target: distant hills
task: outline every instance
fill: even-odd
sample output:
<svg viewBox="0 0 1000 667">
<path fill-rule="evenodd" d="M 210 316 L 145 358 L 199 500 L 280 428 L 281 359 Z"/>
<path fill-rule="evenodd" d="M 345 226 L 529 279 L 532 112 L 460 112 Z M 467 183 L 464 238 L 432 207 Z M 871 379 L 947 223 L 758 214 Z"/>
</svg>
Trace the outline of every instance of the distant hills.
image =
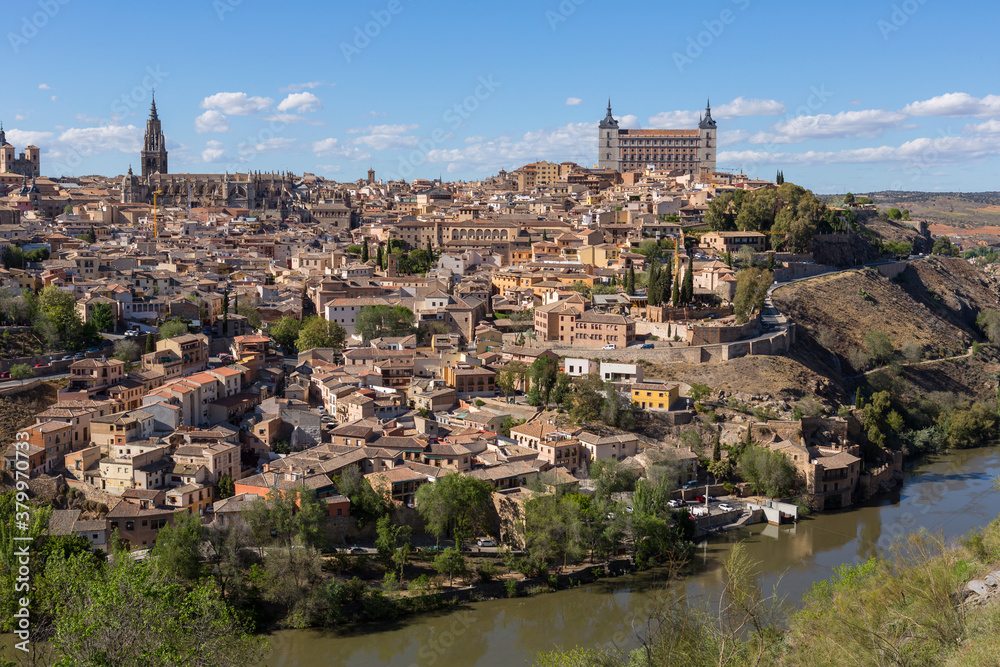
<svg viewBox="0 0 1000 667">
<path fill-rule="evenodd" d="M 959 228 L 971 228 L 989 226 L 1000 226 L 1000 192 L 930 192 L 908 191 L 882 191 L 864 194 L 869 197 L 881 208 L 893 206 L 902 209 L 909 209 L 911 216 Z"/>
</svg>

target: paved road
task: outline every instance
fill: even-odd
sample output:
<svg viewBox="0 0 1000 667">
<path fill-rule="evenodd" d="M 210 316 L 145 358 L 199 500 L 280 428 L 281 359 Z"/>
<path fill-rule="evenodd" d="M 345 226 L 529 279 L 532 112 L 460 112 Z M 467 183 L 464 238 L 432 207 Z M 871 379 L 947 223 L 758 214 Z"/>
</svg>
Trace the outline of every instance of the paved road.
<svg viewBox="0 0 1000 667">
<path fill-rule="evenodd" d="M 52 380 L 60 379 L 69 377 L 70 373 L 58 373 L 60 374 L 46 375 L 39 375 L 22 381 L 18 380 L 13 380 L 0 382 L 0 388 L 4 388 L 22 385 L 35 379 Z"/>
</svg>

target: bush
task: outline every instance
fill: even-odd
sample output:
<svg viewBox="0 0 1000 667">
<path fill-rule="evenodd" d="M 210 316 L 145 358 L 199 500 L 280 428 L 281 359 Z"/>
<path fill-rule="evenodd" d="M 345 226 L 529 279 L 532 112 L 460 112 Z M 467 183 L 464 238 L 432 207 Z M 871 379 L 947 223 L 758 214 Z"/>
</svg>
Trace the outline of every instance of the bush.
<svg viewBox="0 0 1000 667">
<path fill-rule="evenodd" d="M 483 400 L 477 398 L 474 403 L 477 407 L 481 407 L 486 404 L 485 403 Z"/>
<path fill-rule="evenodd" d="M 517 582 L 515 579 L 507 579 L 504 583 L 505 590 L 507 598 L 513 598 L 518 596 L 519 594 Z"/>
<path fill-rule="evenodd" d="M 491 560 L 481 560 L 476 564 L 475 571 L 476 574 L 480 583 L 488 583 L 496 579 L 499 574 L 499 569 L 495 563 Z"/>
</svg>

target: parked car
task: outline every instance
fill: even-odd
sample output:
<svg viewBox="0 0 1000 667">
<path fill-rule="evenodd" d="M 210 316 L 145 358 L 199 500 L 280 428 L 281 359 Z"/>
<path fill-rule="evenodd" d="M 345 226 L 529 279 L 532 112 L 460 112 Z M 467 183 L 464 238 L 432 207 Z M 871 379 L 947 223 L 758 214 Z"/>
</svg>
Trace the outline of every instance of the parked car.
<svg viewBox="0 0 1000 667">
<path fill-rule="evenodd" d="M 51 366 L 51 364 L 42 362 L 44 363 L 38 363 L 34 365 L 34 368 L 47 368 Z"/>
<path fill-rule="evenodd" d="M 654 349 L 654 345 L 651 343 L 646 343 L 642 345 L 641 345 L 640 349 Z"/>
<path fill-rule="evenodd" d="M 10 371 L 6 371 L 2 373 L 0 373 L 0 379 L 10 379 L 11 375 Z"/>
<path fill-rule="evenodd" d="M 486 538 L 478 538 L 476 544 L 480 547 L 495 547 L 496 543 L 492 539 Z"/>
<path fill-rule="evenodd" d="M 616 345 L 614 344 L 610 344 L 603 346 L 602 350 L 612 350 L 616 349 Z"/>
<path fill-rule="evenodd" d="M 683 488 L 687 489 L 692 488 L 699 485 L 697 480 L 693 480 L 688 482 L 684 484 Z"/>
<path fill-rule="evenodd" d="M 685 501 L 682 499 L 671 499 L 668 503 L 669 507 L 676 508 L 682 507 L 686 505 Z"/>
<path fill-rule="evenodd" d="M 61 361 L 69 361 L 74 359 L 76 357 L 73 355 L 67 355 L 63 357 L 62 357 Z"/>
<path fill-rule="evenodd" d="M 366 553 L 366 549 L 359 547 L 352 547 L 349 551 L 350 554 L 355 555 L 361 555 Z"/>
<path fill-rule="evenodd" d="M 734 507 L 726 503 L 721 503 L 718 507 L 720 511 L 725 512 L 729 512 L 734 511 Z"/>
</svg>

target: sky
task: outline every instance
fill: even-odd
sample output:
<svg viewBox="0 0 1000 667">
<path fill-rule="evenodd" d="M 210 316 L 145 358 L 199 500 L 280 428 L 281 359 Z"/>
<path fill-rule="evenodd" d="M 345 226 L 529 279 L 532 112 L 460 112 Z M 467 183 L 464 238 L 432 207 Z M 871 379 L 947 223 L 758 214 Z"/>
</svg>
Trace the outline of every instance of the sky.
<svg viewBox="0 0 1000 667">
<path fill-rule="evenodd" d="M 311 172 L 340 181 L 354 181 L 374 167 L 377 178 L 475 180 L 537 160 L 572 161 L 591 167 L 597 160 L 597 128 L 609 99 L 623 127 L 694 128 L 709 96 L 719 132 L 718 168 L 771 179 L 780 168 L 787 179 L 822 194 L 887 190 L 964 191 L 1000 190 L 1000 90 L 995 32 L 1000 10 L 995 3 L 930 0 L 844 0 L 834 3 L 783 3 L 746 0 L 611 3 L 594 0 L 509 0 L 502 4 L 448 1 L 382 0 L 361 3 L 236 0 L 177 0 L 171 3 L 64 0 L 6 1 L 0 60 L 6 72 L 0 115 L 8 141 L 20 150 L 30 143 L 40 146 L 43 175 L 124 174 L 137 160 L 154 88 L 172 173 Z"/>
</svg>

